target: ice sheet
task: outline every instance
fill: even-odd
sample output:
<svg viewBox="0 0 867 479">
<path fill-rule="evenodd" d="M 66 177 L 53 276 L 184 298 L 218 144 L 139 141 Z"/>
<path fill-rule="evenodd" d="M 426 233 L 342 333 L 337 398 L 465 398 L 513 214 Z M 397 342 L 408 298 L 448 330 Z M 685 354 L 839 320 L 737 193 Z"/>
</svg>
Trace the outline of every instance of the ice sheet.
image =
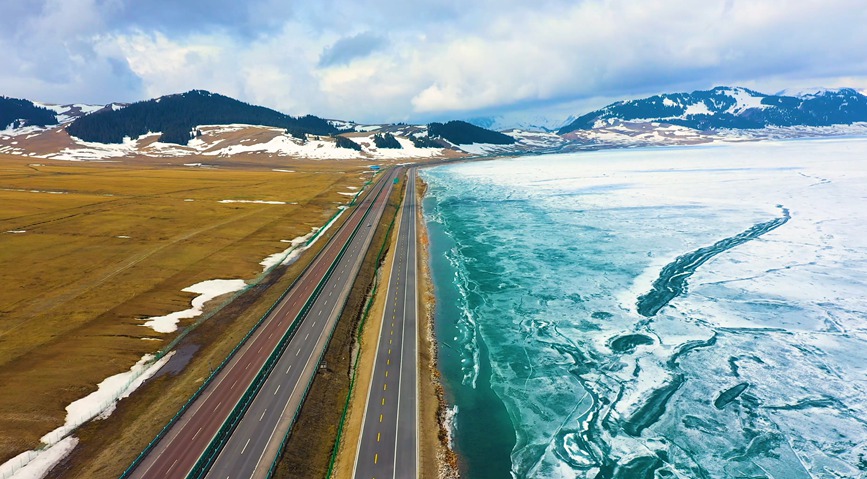
<svg viewBox="0 0 867 479">
<path fill-rule="evenodd" d="M 848 138 L 603 151 L 457 164 L 422 171 L 437 205 L 426 217 L 451 235 L 457 246 L 448 253 L 455 275 L 446 279 L 468 294 L 456 296 L 468 314 L 436 321 L 474 321 L 448 345 L 463 354 L 464 375 L 453 380 L 461 383 L 478 368 L 479 339 L 488 348 L 492 371 L 491 388 L 503 400 L 518 439 L 511 456 L 514 477 L 595 477 L 623 468 L 660 477 L 862 477 L 867 446 L 867 298 L 867 212 L 863 207 L 867 181 L 867 139 Z M 649 318 L 637 313 L 636 302 L 675 258 L 713 245 L 780 216 L 782 206 L 791 212 L 791 219 L 778 228 L 722 252 L 698 267 L 682 293 Z M 455 418 L 458 445 L 463 429 L 460 411 Z"/>
</svg>

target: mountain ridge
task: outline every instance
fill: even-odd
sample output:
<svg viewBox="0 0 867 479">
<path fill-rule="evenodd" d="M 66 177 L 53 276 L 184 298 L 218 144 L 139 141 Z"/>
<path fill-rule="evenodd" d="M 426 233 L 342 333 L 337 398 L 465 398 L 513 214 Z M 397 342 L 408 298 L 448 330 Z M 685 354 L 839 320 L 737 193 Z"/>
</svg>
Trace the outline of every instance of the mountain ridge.
<svg viewBox="0 0 867 479">
<path fill-rule="evenodd" d="M 615 120 L 637 122 L 658 122 L 687 127 L 697 130 L 743 129 L 757 129 L 771 126 L 778 127 L 799 126 L 826 126 L 867 121 L 867 96 L 851 88 L 831 89 L 820 89 L 814 93 L 800 96 L 770 95 L 741 87 L 727 87 L 723 86 L 707 90 L 698 90 L 687 93 L 666 93 L 638 99 L 620 101 L 582 115 L 556 132 L 561 135 L 581 130 L 590 130 Z"/>
<path fill-rule="evenodd" d="M 348 158 L 387 159 L 458 155 L 487 156 L 565 152 L 591 149 L 648 146 L 667 146 L 843 135 L 867 135 L 867 96 L 851 88 L 832 89 L 812 88 L 768 95 L 747 88 L 726 86 L 686 93 L 666 93 L 638 99 L 619 101 L 569 120 L 568 124 L 554 133 L 547 128 L 528 128 L 531 117 L 509 116 L 508 121 L 520 121 L 522 126 L 497 132 L 463 120 L 417 125 L 398 123 L 372 125 L 312 116 L 296 117 L 203 90 L 194 90 L 129 104 L 88 105 L 80 104 L 58 105 L 0 97 L 0 113 L 16 119 L 0 134 L 0 153 L 86 160 L 120 156 L 179 157 L 186 155 L 228 156 L 249 154 L 343 159 Z M 45 118 L 34 120 L 4 105 L 3 100 L 22 106 Z M 505 122 L 493 118 L 473 121 L 503 127 Z M 535 114 L 533 118 L 553 122 L 549 116 Z M 56 131 L 64 135 L 48 135 Z"/>
<path fill-rule="evenodd" d="M 194 137 L 194 128 L 204 124 L 252 124 L 283 128 L 295 137 L 307 134 L 328 135 L 339 131 L 326 120 L 310 115 L 302 117 L 293 117 L 265 107 L 248 104 L 226 96 L 202 90 L 192 90 L 188 92 L 170 95 L 131 104 L 119 110 L 102 110 L 76 119 L 66 128 L 69 133 L 85 141 L 120 144 L 127 138 L 134 138 L 150 132 L 161 132 L 160 142 L 185 145 Z"/>
</svg>

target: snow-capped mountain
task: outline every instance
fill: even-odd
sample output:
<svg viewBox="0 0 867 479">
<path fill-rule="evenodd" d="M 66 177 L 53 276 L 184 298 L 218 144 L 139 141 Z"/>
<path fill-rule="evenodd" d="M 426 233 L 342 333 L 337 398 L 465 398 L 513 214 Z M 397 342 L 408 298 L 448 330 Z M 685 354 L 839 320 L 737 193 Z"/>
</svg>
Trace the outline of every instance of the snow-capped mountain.
<svg viewBox="0 0 867 479">
<path fill-rule="evenodd" d="M 545 153 L 616 147 L 665 146 L 770 139 L 851 135 L 867 135 L 867 96 L 855 90 L 813 88 L 770 95 L 739 87 L 718 87 L 710 90 L 656 95 L 647 98 L 617 102 L 576 118 L 563 121 L 553 120 L 554 114 L 505 115 L 425 125 L 391 124 L 365 125 L 338 119 L 324 119 L 312 116 L 294 117 L 264 107 L 251 105 L 214 93 L 197 90 L 130 104 L 89 105 L 81 104 L 57 105 L 0 97 L 0 154 L 27 156 L 38 158 L 83 160 L 150 157 L 157 158 L 216 157 L 228 161 L 237 156 L 293 157 L 316 159 L 358 159 L 367 160 Z"/>
<path fill-rule="evenodd" d="M 502 115 L 498 115 L 470 118 L 465 121 L 481 127 L 496 131 L 519 130 L 531 132 L 553 132 L 575 120 L 575 116 L 570 116 L 564 120 L 562 117 L 552 116 L 539 114 L 533 115 L 513 115 L 506 114 Z"/>
<path fill-rule="evenodd" d="M 73 121 L 78 118 L 93 113 L 103 111 L 117 111 L 128 105 L 124 103 L 111 103 L 106 105 L 72 104 L 62 105 L 37 102 L 33 102 L 34 105 L 53 111 L 58 123 L 64 124 Z"/>
<path fill-rule="evenodd" d="M 120 103 L 113 103 L 106 105 L 75 104 L 61 105 L 37 102 L 23 99 L 0 97 L 0 129 L 9 133 L 24 129 L 31 133 L 41 128 L 45 128 L 55 125 L 69 123 L 82 116 L 101 111 L 116 111 L 127 105 Z"/>
<path fill-rule="evenodd" d="M 289 157 L 315 159 L 407 160 L 418 158 L 463 156 L 475 153 L 478 145 L 510 145 L 517 142 L 513 137 L 460 121 L 422 125 L 393 124 L 360 125 L 350 121 L 324 119 L 310 115 L 295 117 L 264 107 L 248 104 L 232 98 L 200 89 L 125 105 L 115 104 L 96 106 L 78 104 L 58 105 L 3 98 L 0 104 L 0 114 L 8 118 L 9 127 L 0 132 L 0 154 L 79 161 L 127 158 L 219 158 L 227 161 L 235 157 Z"/>
<path fill-rule="evenodd" d="M 770 127 L 810 126 L 814 127 L 867 121 L 867 97 L 853 89 L 846 88 L 834 90 L 818 89 L 802 92 L 798 96 L 770 95 L 739 87 L 717 87 L 711 90 L 657 95 L 642 99 L 616 102 L 601 109 L 583 115 L 557 131 L 562 135 L 579 130 L 590 130 L 619 122 L 655 122 L 687 127 L 698 130 L 751 129 Z"/>
<path fill-rule="evenodd" d="M 0 96 L 0 130 L 9 131 L 25 127 L 30 127 L 43 128 L 49 125 L 57 124 L 58 122 L 51 110 L 42 107 L 27 100 Z"/>
</svg>

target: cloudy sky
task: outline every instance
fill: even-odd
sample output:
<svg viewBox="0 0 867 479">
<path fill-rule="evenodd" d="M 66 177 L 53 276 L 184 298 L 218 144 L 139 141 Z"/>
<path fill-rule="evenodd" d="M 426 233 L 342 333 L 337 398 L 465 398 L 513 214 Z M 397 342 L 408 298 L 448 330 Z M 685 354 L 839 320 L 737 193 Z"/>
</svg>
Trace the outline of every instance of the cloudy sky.
<svg viewBox="0 0 867 479">
<path fill-rule="evenodd" d="M 867 12 L 863 0 L 522 0 L 444 0 L 421 2 L 401 0 L 1 0 L 0 5 L 0 94 L 56 103 L 132 101 L 194 89 L 206 89 L 293 114 L 310 114 L 359 121 L 416 121 L 496 115 L 577 115 L 615 100 L 665 92 L 704 89 L 719 85 L 741 85 L 772 93 L 782 89 L 818 86 L 867 88 Z"/>
</svg>

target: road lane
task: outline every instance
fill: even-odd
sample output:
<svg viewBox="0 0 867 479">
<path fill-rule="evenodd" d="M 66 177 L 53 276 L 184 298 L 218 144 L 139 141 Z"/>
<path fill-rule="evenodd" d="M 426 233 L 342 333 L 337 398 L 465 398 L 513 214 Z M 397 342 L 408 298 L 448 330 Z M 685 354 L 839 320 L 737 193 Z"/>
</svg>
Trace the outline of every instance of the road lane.
<svg viewBox="0 0 867 479">
<path fill-rule="evenodd" d="M 360 439 L 356 455 L 353 476 L 360 479 L 418 478 L 418 326 L 416 206 L 415 189 L 415 168 L 408 170 L 407 183 L 398 232 L 398 240 L 386 295 L 386 300 L 364 415 Z"/>
<path fill-rule="evenodd" d="M 223 423 L 238 403 L 270 355 L 316 289 L 370 208 L 382 208 L 387 198 L 392 172 L 383 175 L 366 196 L 353 210 L 345 223 L 291 288 L 271 313 L 159 441 L 136 465 L 128 477 L 141 478 L 179 478 L 186 477 L 219 430 Z"/>
</svg>

